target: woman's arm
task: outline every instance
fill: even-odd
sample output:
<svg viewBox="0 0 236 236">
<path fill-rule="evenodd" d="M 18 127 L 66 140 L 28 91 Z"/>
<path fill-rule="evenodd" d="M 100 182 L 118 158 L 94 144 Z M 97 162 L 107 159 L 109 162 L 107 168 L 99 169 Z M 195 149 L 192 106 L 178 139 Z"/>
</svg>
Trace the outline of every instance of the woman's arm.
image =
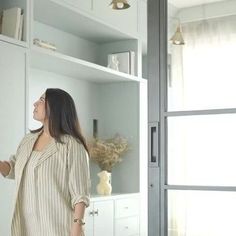
<svg viewBox="0 0 236 236">
<path fill-rule="evenodd" d="M 84 219 L 84 215 L 86 206 L 84 203 L 85 202 L 80 202 L 75 205 L 74 214 L 74 219 L 79 219 L 83 220 Z M 73 224 L 71 230 L 71 236 L 82 236 L 83 234 L 83 228 L 82 224 L 78 221 L 77 222 L 73 222 Z"/>
<path fill-rule="evenodd" d="M 80 236 L 84 235 L 82 225 L 80 224 L 83 219 L 85 211 L 85 208 L 89 206 L 90 202 L 90 196 L 91 184 L 89 164 L 89 157 L 85 149 L 82 144 L 78 143 L 76 140 L 72 139 L 71 147 L 68 158 L 69 184 L 69 190 L 71 198 L 71 206 L 73 210 L 74 215 L 74 219 L 80 219 L 76 222 L 72 222 L 71 236 Z"/>
<path fill-rule="evenodd" d="M 4 177 L 8 175 L 10 171 L 11 167 L 9 163 L 10 162 L 4 161 L 0 161 L 0 172 Z"/>
</svg>

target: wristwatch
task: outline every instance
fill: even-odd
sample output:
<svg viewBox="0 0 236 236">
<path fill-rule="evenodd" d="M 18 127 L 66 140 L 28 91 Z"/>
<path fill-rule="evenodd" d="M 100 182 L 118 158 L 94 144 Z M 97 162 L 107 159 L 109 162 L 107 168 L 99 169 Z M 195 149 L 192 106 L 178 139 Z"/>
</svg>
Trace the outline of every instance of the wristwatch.
<svg viewBox="0 0 236 236">
<path fill-rule="evenodd" d="M 77 218 L 75 220 L 74 218 L 74 223 L 79 223 L 81 225 L 85 225 L 85 223 L 83 219 Z"/>
</svg>

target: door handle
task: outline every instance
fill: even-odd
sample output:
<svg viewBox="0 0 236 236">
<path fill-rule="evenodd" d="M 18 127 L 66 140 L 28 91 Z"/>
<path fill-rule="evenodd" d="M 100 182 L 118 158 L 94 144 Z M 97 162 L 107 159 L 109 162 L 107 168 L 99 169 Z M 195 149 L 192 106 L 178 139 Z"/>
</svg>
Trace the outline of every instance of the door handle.
<svg viewBox="0 0 236 236">
<path fill-rule="evenodd" d="M 151 161 L 152 163 L 156 163 L 157 159 L 157 158 L 156 154 L 158 153 L 154 153 L 155 143 L 154 145 L 155 137 L 154 139 L 155 135 L 156 137 L 157 127 L 153 126 L 152 128 L 151 126 Z"/>
<path fill-rule="evenodd" d="M 98 208 L 95 212 L 94 210 L 94 215 L 97 215 L 98 217 Z"/>
<path fill-rule="evenodd" d="M 149 123 L 149 166 L 159 167 L 159 122 L 151 122 L 153 123 Z"/>
</svg>

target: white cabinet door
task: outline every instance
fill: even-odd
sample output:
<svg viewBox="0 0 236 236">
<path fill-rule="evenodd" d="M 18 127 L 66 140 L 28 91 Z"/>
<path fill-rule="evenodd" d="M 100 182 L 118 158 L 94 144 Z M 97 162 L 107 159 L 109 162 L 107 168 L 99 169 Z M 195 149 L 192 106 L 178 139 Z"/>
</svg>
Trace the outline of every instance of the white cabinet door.
<svg viewBox="0 0 236 236">
<path fill-rule="evenodd" d="M 102 201 L 94 202 L 94 236 L 113 236 L 113 225 L 114 213 L 113 200 L 109 200 L 105 201 Z"/>
<path fill-rule="evenodd" d="M 138 5 L 137 0 L 129 0 L 129 4 L 132 6 L 130 8 L 123 10 L 113 10 L 109 5 L 111 2 L 111 0 L 94 0 L 93 7 L 95 16 L 101 19 L 106 23 L 111 25 L 112 26 L 125 33 L 127 33 L 131 35 L 136 37 L 138 32 Z"/>
<path fill-rule="evenodd" d="M 0 41 L 0 131 L 0 160 L 7 160 L 11 154 L 14 154 L 20 141 L 23 137 L 25 132 L 25 67 L 25 53 L 23 49 Z M 0 235 L 10 235 L 10 220 L 13 201 L 13 196 L 14 186 L 13 181 L 0 178 L 0 185 L 1 192 L 0 197 L 0 219 Z"/>
<path fill-rule="evenodd" d="M 113 228 L 114 210 L 113 200 L 108 200 L 104 201 L 100 201 L 91 203 L 89 207 L 86 209 L 85 216 L 85 220 L 86 224 L 85 229 L 85 235 L 88 236 L 113 236 L 114 229 Z"/>
<path fill-rule="evenodd" d="M 85 235 L 88 236 L 93 236 L 94 222 L 94 215 L 93 211 L 94 213 L 93 206 L 95 204 L 91 203 L 90 204 L 90 205 L 87 209 L 86 207 L 85 215 L 84 220 L 85 218 Z"/>
</svg>

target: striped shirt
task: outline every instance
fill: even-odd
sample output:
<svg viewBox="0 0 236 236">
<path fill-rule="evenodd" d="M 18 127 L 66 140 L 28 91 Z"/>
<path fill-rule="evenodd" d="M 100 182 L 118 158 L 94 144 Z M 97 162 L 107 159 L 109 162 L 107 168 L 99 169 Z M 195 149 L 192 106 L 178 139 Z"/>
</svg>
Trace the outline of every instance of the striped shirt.
<svg viewBox="0 0 236 236">
<path fill-rule="evenodd" d="M 90 201 L 90 194 L 91 184 L 89 166 L 89 158 L 84 146 L 68 135 L 64 135 L 62 138 L 63 143 L 59 143 L 54 140 L 40 153 L 32 151 L 34 145 L 40 133 L 26 135 L 20 144 L 15 155 L 10 158 L 11 169 L 7 178 L 14 178 L 16 181 L 16 189 L 14 210 L 12 219 L 11 236 L 69 236 L 73 219 L 73 213 L 75 204 L 83 201 L 88 208 Z"/>
</svg>

